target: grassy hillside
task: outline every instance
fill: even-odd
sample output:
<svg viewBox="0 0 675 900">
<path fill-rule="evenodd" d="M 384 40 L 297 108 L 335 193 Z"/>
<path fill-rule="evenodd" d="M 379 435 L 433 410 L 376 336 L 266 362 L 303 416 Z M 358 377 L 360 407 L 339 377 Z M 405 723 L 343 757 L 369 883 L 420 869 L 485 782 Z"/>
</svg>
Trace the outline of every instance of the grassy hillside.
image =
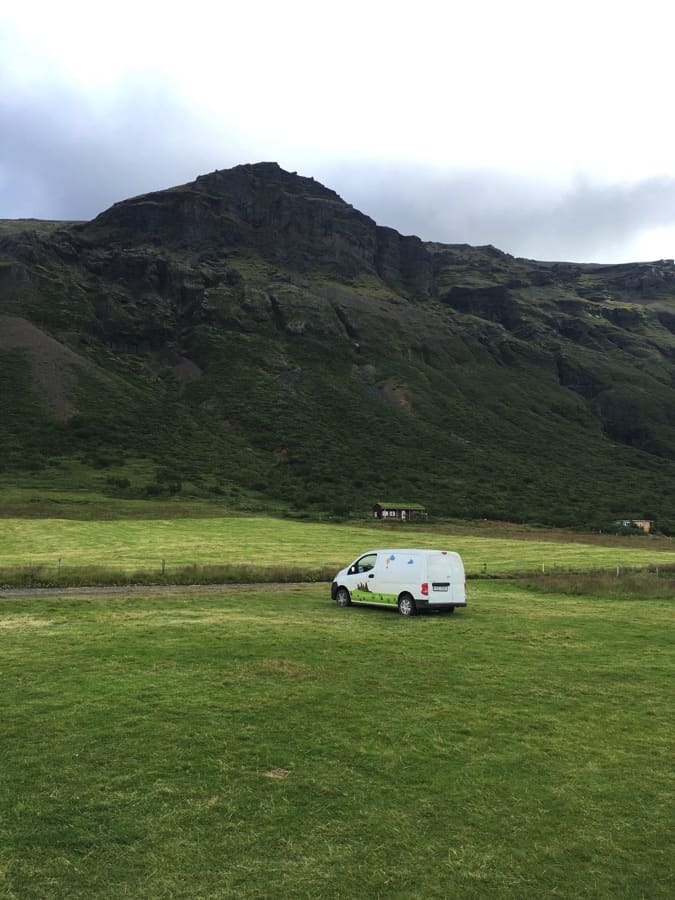
<svg viewBox="0 0 675 900">
<path fill-rule="evenodd" d="M 218 498 L 235 509 L 260 505 L 299 512 L 365 513 L 381 496 L 421 501 L 432 514 L 600 527 L 617 518 L 648 515 L 665 531 L 675 531 L 675 269 L 670 262 L 621 266 L 576 266 L 515 259 L 493 248 L 426 244 L 380 227 L 314 181 L 263 164 L 215 173 L 189 185 L 119 203 L 90 223 L 32 231 L 6 224 L 0 231 L 0 437 L 5 484 L 22 483 L 34 472 L 55 490 L 87 489 L 122 500 L 163 497 Z"/>
</svg>

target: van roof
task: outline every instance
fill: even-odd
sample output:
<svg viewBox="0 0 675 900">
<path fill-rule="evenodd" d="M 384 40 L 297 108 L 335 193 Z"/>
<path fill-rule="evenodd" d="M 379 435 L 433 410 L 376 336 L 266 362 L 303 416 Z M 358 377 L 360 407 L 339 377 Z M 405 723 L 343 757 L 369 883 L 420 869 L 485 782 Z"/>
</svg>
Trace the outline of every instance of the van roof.
<svg viewBox="0 0 675 900">
<path fill-rule="evenodd" d="M 406 548 L 373 548 L 359 555 L 364 555 L 367 553 L 378 553 L 420 554 L 424 555 L 437 554 L 453 554 L 457 555 L 456 551 L 447 550 L 442 548 L 428 548 L 424 549 Z"/>
</svg>

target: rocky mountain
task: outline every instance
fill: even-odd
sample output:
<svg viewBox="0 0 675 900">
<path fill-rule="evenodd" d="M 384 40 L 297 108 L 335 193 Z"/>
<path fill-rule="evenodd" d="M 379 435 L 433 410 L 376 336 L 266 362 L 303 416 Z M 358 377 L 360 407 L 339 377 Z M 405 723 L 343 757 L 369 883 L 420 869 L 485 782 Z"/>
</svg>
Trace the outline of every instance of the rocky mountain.
<svg viewBox="0 0 675 900">
<path fill-rule="evenodd" d="M 87 223 L 0 222 L 0 437 L 5 484 L 27 472 L 48 474 L 50 485 L 81 483 L 115 496 L 144 496 L 166 493 L 218 497 L 237 506 L 255 501 L 295 510 L 364 511 L 379 499 L 422 502 L 435 514 L 599 526 L 614 518 L 646 515 L 675 530 L 675 266 L 671 260 L 608 266 L 519 260 L 495 248 L 427 243 L 381 226 L 317 182 L 265 162 L 207 174 L 189 184 L 125 200 Z"/>
</svg>

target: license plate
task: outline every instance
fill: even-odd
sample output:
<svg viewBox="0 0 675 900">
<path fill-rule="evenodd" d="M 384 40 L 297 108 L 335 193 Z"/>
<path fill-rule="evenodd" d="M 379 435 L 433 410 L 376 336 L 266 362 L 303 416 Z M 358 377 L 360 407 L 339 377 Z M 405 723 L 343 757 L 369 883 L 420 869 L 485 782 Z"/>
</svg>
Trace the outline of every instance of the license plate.
<svg viewBox="0 0 675 900">
<path fill-rule="evenodd" d="M 436 591 L 447 592 L 448 590 L 448 585 L 446 584 L 432 584 L 432 588 L 436 593 Z"/>
</svg>

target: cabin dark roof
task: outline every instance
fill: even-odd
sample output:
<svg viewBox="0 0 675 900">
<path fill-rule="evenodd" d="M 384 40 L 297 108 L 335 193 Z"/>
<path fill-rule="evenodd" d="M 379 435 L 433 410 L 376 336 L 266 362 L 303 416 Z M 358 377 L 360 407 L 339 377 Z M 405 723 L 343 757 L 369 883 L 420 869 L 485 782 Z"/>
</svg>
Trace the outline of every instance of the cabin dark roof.
<svg viewBox="0 0 675 900">
<path fill-rule="evenodd" d="M 418 503 L 386 502 L 382 501 L 378 501 L 373 505 L 388 509 L 408 509 L 425 510 L 424 506 Z"/>
</svg>

